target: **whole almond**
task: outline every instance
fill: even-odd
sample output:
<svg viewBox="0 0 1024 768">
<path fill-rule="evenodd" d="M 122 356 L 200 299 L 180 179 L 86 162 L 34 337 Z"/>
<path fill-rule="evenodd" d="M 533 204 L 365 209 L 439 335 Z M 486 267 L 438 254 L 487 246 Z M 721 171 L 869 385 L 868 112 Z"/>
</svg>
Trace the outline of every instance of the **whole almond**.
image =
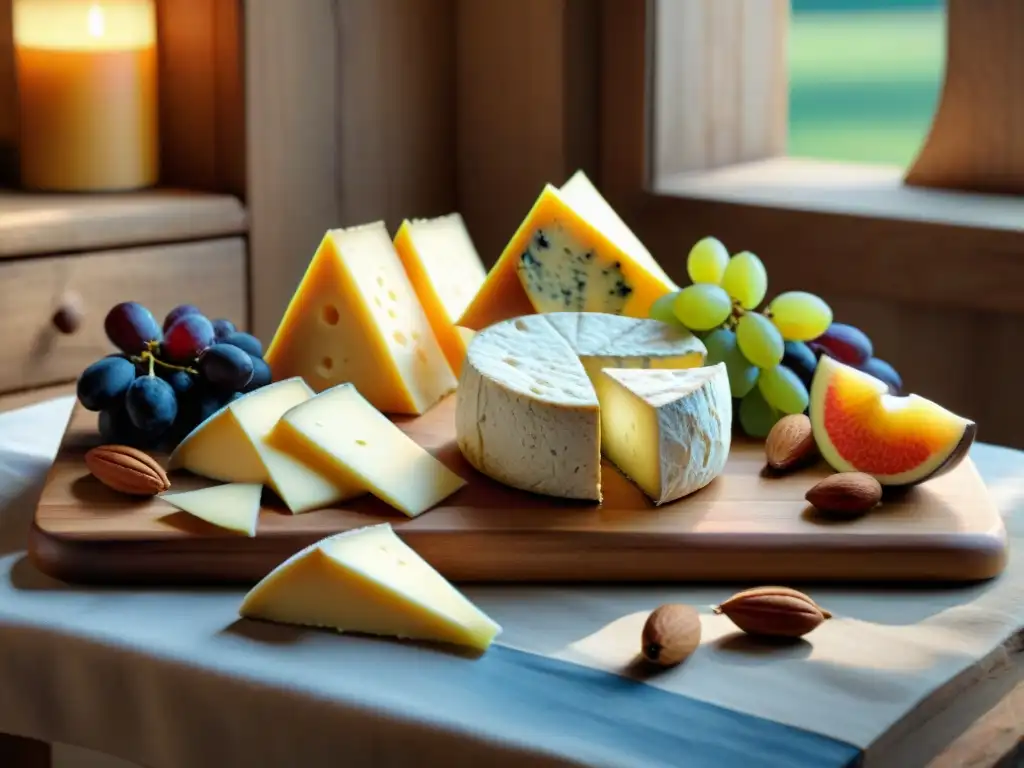
<svg viewBox="0 0 1024 768">
<path fill-rule="evenodd" d="M 767 464 L 771 468 L 778 471 L 784 471 L 797 467 L 817 455 L 817 449 L 810 420 L 805 414 L 789 414 L 780 419 L 770 431 L 766 439 L 765 448 Z"/>
<path fill-rule="evenodd" d="M 156 460 L 144 452 L 128 446 L 118 445 L 104 445 L 90 449 L 85 456 L 85 463 L 90 472 L 101 482 L 112 489 L 126 494 L 144 496 L 153 496 L 170 488 L 170 482 L 166 473 Z"/>
<path fill-rule="evenodd" d="M 876 506 L 880 502 L 882 495 L 882 487 L 876 479 L 868 474 L 856 472 L 845 472 L 831 475 L 823 479 L 806 492 L 805 499 L 817 509 L 826 514 L 845 516 L 856 516 L 864 514 Z"/>
<path fill-rule="evenodd" d="M 739 592 L 714 609 L 715 614 L 723 614 L 746 633 L 757 636 L 796 638 L 803 636 L 831 618 L 831 614 L 819 606 L 808 596 L 794 589 L 783 587 L 762 587 Z"/>
<path fill-rule="evenodd" d="M 699 614 L 693 607 L 680 604 L 665 604 L 654 610 L 647 619 L 642 633 L 641 648 L 644 658 L 651 662 L 667 667 L 676 665 L 693 653 L 700 644 L 701 634 L 701 623 Z"/>
</svg>

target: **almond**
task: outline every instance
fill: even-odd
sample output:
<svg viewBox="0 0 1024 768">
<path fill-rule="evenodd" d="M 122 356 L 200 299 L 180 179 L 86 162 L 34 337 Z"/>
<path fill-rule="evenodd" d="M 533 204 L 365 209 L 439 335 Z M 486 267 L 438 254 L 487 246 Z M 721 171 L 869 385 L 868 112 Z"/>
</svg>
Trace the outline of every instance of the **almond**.
<svg viewBox="0 0 1024 768">
<path fill-rule="evenodd" d="M 723 614 L 746 633 L 757 636 L 795 638 L 803 636 L 831 618 L 831 614 L 816 604 L 811 598 L 799 591 L 785 587 L 768 586 L 746 590 L 734 595 L 713 610 L 717 614 Z"/>
<path fill-rule="evenodd" d="M 695 651 L 701 641 L 701 623 L 699 614 L 693 607 L 679 604 L 667 604 L 659 607 L 650 614 L 643 629 L 641 650 L 644 658 L 651 662 L 667 667 L 677 665 Z"/>
<path fill-rule="evenodd" d="M 143 496 L 152 496 L 167 490 L 170 486 L 168 476 L 156 460 L 144 452 L 128 446 L 118 445 L 104 445 L 90 449 L 85 456 L 85 463 L 90 472 L 105 485 L 122 493 Z"/>
<path fill-rule="evenodd" d="M 791 414 L 785 416 L 776 423 L 768 434 L 765 445 L 767 463 L 770 468 L 780 471 L 784 471 L 797 467 L 817 455 L 817 449 L 810 420 L 805 414 Z"/>
<path fill-rule="evenodd" d="M 864 514 L 876 506 L 881 500 L 882 488 L 879 482 L 871 475 L 857 472 L 836 473 L 825 478 L 812 487 L 805 495 L 807 501 L 822 513 L 845 516 L 856 516 Z"/>
</svg>

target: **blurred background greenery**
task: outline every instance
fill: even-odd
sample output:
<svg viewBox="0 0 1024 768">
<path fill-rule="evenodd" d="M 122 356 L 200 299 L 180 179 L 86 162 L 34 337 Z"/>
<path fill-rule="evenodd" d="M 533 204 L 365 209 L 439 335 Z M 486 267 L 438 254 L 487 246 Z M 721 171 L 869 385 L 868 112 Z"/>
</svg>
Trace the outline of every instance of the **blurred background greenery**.
<svg viewBox="0 0 1024 768">
<path fill-rule="evenodd" d="M 943 0 L 792 0 L 792 23 L 789 41 L 790 91 L 788 155 L 803 157 L 910 165 L 928 132 L 941 87 L 945 58 L 945 9 Z"/>
</svg>

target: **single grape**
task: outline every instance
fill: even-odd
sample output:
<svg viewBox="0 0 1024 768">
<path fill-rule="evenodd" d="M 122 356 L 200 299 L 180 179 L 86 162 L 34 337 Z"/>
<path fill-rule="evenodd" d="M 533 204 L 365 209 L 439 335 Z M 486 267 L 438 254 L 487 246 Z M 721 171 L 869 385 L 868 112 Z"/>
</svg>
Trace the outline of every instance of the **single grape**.
<svg viewBox="0 0 1024 768">
<path fill-rule="evenodd" d="M 814 294 L 800 291 L 791 291 L 779 295 L 769 304 L 768 309 L 772 321 L 787 341 L 808 341 L 818 338 L 828 329 L 832 322 L 833 314 L 828 304 Z"/>
<path fill-rule="evenodd" d="M 104 328 L 107 336 L 112 343 L 125 353 L 136 356 L 145 349 L 148 342 L 159 342 L 162 338 L 161 330 L 150 310 L 136 302 L 123 302 L 113 307 L 105 317 Z"/>
<path fill-rule="evenodd" d="M 706 361 L 706 365 L 713 365 L 721 362 L 725 364 L 732 396 L 737 399 L 745 396 L 755 385 L 758 379 L 759 369 L 748 361 L 739 350 L 735 332 L 721 327 L 709 333 L 703 340 L 708 352 Z"/>
<path fill-rule="evenodd" d="M 726 267 L 721 282 L 721 286 L 731 298 L 739 302 L 744 309 L 753 310 L 764 300 L 768 285 L 766 269 L 760 259 L 754 254 L 748 251 L 743 251 L 733 256 Z"/>
<path fill-rule="evenodd" d="M 182 363 L 191 362 L 205 349 L 211 346 L 214 342 L 214 330 L 212 324 L 205 316 L 194 314 L 187 314 L 172 325 L 166 335 L 163 345 L 163 351 L 170 360 Z"/>
<path fill-rule="evenodd" d="M 797 341 L 786 341 L 784 347 L 784 353 L 782 364 L 791 370 L 798 376 L 805 387 L 810 388 L 817 365 L 817 357 L 808 344 Z"/>
<path fill-rule="evenodd" d="M 135 379 L 126 393 L 125 402 L 132 423 L 147 436 L 158 438 L 171 427 L 177 414 L 177 399 L 171 385 L 156 376 L 144 376 Z"/>
<path fill-rule="evenodd" d="M 215 338 L 219 340 L 227 337 L 236 331 L 235 325 L 229 320 L 221 318 L 222 319 L 216 319 L 212 322 L 215 333 Z"/>
<path fill-rule="evenodd" d="M 77 397 L 85 408 L 92 411 L 100 411 L 122 400 L 129 387 L 136 376 L 135 366 L 131 361 L 121 357 L 106 357 L 92 364 L 83 371 L 77 382 Z"/>
<path fill-rule="evenodd" d="M 758 386 L 765 401 L 775 409 L 785 414 L 793 414 L 802 413 L 806 410 L 809 400 L 809 394 L 807 389 L 795 372 L 781 364 L 774 367 L 761 370 L 758 382 Z"/>
<path fill-rule="evenodd" d="M 814 339 L 814 343 L 820 347 L 832 357 L 841 362 L 853 366 L 860 366 L 873 356 L 873 346 L 868 336 L 855 327 L 847 324 L 839 323 L 832 323 L 822 335 Z"/>
<path fill-rule="evenodd" d="M 176 307 L 169 312 L 165 317 L 162 330 L 166 333 L 170 328 L 175 323 L 184 316 L 194 314 L 199 315 L 203 314 L 199 308 L 190 304 L 184 304 Z"/>
<path fill-rule="evenodd" d="M 185 371 L 169 369 L 164 368 L 161 372 L 161 377 L 170 384 L 176 395 L 180 400 L 182 396 L 186 395 L 192 390 L 195 385 L 195 377 Z"/>
<path fill-rule="evenodd" d="M 705 237 L 697 242 L 690 250 L 687 260 L 687 272 L 692 282 L 719 285 L 722 281 L 725 270 L 730 258 L 727 249 L 719 240 L 713 237 Z"/>
<path fill-rule="evenodd" d="M 261 342 L 256 337 L 244 332 L 235 331 L 217 343 L 229 344 L 238 347 L 254 357 L 263 357 L 263 348 Z"/>
<path fill-rule="evenodd" d="M 217 344 L 205 351 L 197 362 L 200 373 L 206 381 L 221 389 L 230 392 L 239 391 L 247 385 L 254 376 L 253 358 L 243 350 L 230 344 Z"/>
<path fill-rule="evenodd" d="M 272 379 L 272 373 L 268 364 L 261 358 L 255 357 L 251 357 L 253 368 L 253 375 L 249 382 L 242 390 L 244 392 L 249 392 L 267 385 L 271 383 Z"/>
<path fill-rule="evenodd" d="M 780 363 L 784 354 L 784 342 L 777 328 L 764 315 L 753 312 L 748 312 L 741 317 L 737 325 L 736 332 L 739 349 L 750 362 L 760 368 L 772 368 Z"/>
<path fill-rule="evenodd" d="M 676 317 L 686 328 L 696 331 L 710 330 L 724 323 L 731 313 L 732 305 L 728 295 L 719 286 L 707 284 L 693 284 L 681 290 L 674 304 L 673 309 Z"/>
<path fill-rule="evenodd" d="M 648 315 L 652 319 L 671 324 L 677 324 L 679 322 L 675 316 L 673 309 L 675 301 L 679 294 L 679 290 L 662 295 L 654 301 L 649 311 Z"/>
<path fill-rule="evenodd" d="M 903 383 L 901 377 L 893 367 L 887 362 L 879 358 L 871 357 L 866 362 L 859 366 L 859 369 L 871 375 L 887 384 L 889 388 L 890 394 L 899 395 L 903 392 Z"/>
<path fill-rule="evenodd" d="M 122 401 L 100 412 L 98 418 L 98 431 L 103 441 L 108 444 L 119 444 L 142 449 L 148 449 L 156 446 L 157 440 L 145 434 L 133 424 L 127 410 L 126 404 Z"/>
<path fill-rule="evenodd" d="M 742 400 L 739 407 L 739 421 L 744 433 L 750 437 L 761 438 L 766 438 L 773 426 L 782 418 L 783 414 L 767 403 L 763 396 L 759 387 L 751 390 Z"/>
</svg>

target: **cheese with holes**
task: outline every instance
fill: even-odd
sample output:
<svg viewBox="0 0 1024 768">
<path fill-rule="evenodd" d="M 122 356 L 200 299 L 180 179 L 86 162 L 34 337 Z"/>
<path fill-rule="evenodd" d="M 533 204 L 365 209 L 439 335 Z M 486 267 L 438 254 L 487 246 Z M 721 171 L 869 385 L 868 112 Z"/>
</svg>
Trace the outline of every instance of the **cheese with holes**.
<svg viewBox="0 0 1024 768">
<path fill-rule="evenodd" d="M 441 347 L 455 374 L 459 373 L 467 346 L 463 335 L 456 330 L 456 323 L 485 280 L 486 271 L 459 213 L 430 219 L 404 220 L 395 236 L 394 244 Z"/>
<path fill-rule="evenodd" d="M 730 451 L 732 423 L 732 398 L 724 362 L 712 366 L 684 370 L 604 369 L 594 381 L 600 405 L 604 453 L 623 473 L 634 482 L 658 505 L 676 500 L 703 488 L 723 471 Z"/>
<path fill-rule="evenodd" d="M 532 312 L 587 311 L 646 318 L 654 300 L 678 288 L 611 208 L 582 172 L 578 172 L 561 190 L 547 185 L 488 275 L 486 281 L 457 324 L 478 331 L 501 320 Z"/>
<path fill-rule="evenodd" d="M 281 623 L 332 629 L 344 633 L 357 633 L 454 644 L 485 651 L 502 629 L 392 532 L 390 524 L 380 524 L 337 534 L 320 541 L 293 555 L 259 582 L 243 599 L 240 616 Z"/>
<path fill-rule="evenodd" d="M 456 431 L 459 448 L 472 466 L 495 480 L 523 490 L 574 499 L 601 500 L 601 448 L 605 438 L 599 400 L 592 381 L 607 367 L 655 371 L 693 368 L 702 364 L 707 352 L 702 342 L 690 333 L 658 321 L 605 314 L 568 312 L 530 315 L 497 323 L 477 333 L 469 347 L 456 396 Z"/>
<path fill-rule="evenodd" d="M 471 465 L 484 474 L 507 485 L 533 492 L 576 499 L 600 501 L 600 418 L 596 396 L 585 371 L 566 339 L 558 333 L 544 315 L 530 315 L 493 325 L 478 333 L 469 346 L 456 396 L 456 431 L 459 448 Z"/>
<path fill-rule="evenodd" d="M 455 388 L 457 382 L 382 221 L 347 229 L 327 231 L 284 315 L 265 356 L 276 380 L 300 375 L 317 393 L 347 381 L 353 383 L 378 410 L 396 414 L 421 414 Z"/>
<path fill-rule="evenodd" d="M 221 528 L 251 537 L 255 536 L 261 504 L 262 485 L 255 483 L 233 483 L 172 494 L 163 494 L 161 498 L 180 510 Z"/>
<path fill-rule="evenodd" d="M 368 402 L 352 384 L 341 384 L 286 412 L 275 427 L 270 439 L 271 443 L 321 473 L 341 483 L 358 485 L 410 517 L 414 517 L 431 508 L 464 486 L 466 482 L 409 437 L 397 426 Z"/>
<path fill-rule="evenodd" d="M 365 492 L 358 484 L 345 480 L 328 478 L 269 444 L 266 438 L 282 415 L 295 406 L 312 398 L 314 393 L 299 377 L 273 383 L 253 391 L 231 402 L 200 425 L 181 442 L 170 457 L 169 468 L 185 469 L 202 476 L 226 482 L 267 484 L 293 513 L 305 512 L 351 498 Z"/>
</svg>

